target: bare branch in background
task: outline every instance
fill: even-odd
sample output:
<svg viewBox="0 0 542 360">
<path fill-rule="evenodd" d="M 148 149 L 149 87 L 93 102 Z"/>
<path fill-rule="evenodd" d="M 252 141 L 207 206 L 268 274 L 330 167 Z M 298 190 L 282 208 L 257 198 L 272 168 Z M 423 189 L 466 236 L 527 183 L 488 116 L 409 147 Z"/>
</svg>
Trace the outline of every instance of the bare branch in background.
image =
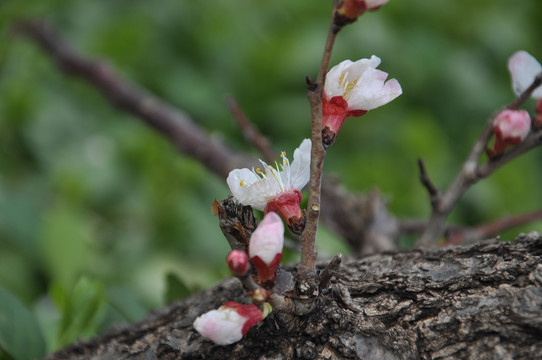
<svg viewBox="0 0 542 360">
<path fill-rule="evenodd" d="M 109 64 L 102 60 L 89 59 L 82 56 L 58 36 L 53 29 L 43 22 L 28 21 L 18 23 L 15 28 L 16 32 L 26 35 L 36 41 L 55 61 L 58 67 L 67 74 L 79 77 L 94 85 L 112 104 L 121 109 L 134 115 L 163 135 L 181 152 L 190 156 L 201 162 L 210 170 L 225 179 L 231 169 L 245 166 L 256 163 L 255 159 L 235 151 L 218 139 L 211 136 L 203 129 L 195 124 L 188 115 L 162 101 L 115 72 Z"/>
<path fill-rule="evenodd" d="M 432 208 L 432 213 L 426 228 L 419 240 L 415 243 L 417 247 L 423 247 L 434 246 L 438 241 L 439 237 L 443 235 L 447 218 L 459 199 L 469 187 L 473 185 L 480 180 L 488 176 L 494 171 L 518 156 L 533 148 L 542 144 L 542 131 L 536 128 L 525 140 L 510 151 L 500 156 L 488 159 L 484 164 L 480 165 L 479 160 L 493 134 L 493 117 L 488 121 L 486 126 L 481 135 L 475 143 L 461 170 L 447 191 L 442 195 L 435 199 L 431 198 Z M 531 85 L 514 101 L 507 108 L 511 110 L 516 110 L 528 99 L 533 91 L 539 86 L 542 81 L 542 73 L 535 78 Z"/>
<path fill-rule="evenodd" d="M 504 230 L 519 226 L 536 221 L 542 220 L 542 209 L 518 215 L 504 217 L 492 222 L 471 228 L 452 228 L 446 231 L 446 245 L 452 245 L 467 244 L 489 238 L 498 234 Z"/>
<path fill-rule="evenodd" d="M 230 112 L 235 119 L 246 141 L 252 145 L 263 157 L 266 162 L 273 163 L 276 159 L 276 155 L 269 141 L 250 120 L 245 113 L 237 101 L 231 94 L 226 97 L 226 103 Z"/>
</svg>

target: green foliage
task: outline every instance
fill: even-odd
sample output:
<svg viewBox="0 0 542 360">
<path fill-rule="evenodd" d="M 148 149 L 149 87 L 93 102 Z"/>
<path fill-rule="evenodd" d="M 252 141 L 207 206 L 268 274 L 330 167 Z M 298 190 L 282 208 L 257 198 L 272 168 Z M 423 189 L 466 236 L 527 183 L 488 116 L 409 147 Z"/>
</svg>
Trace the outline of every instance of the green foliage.
<svg viewBox="0 0 542 360">
<path fill-rule="evenodd" d="M 45 343 L 37 321 L 33 315 L 18 299 L 1 287 L 0 288 L 0 359 L 3 352 L 5 357 L 9 356 L 17 360 L 29 360 L 41 357 L 45 354 Z"/>
<path fill-rule="evenodd" d="M 177 276 L 173 273 L 168 273 L 166 276 L 166 287 L 165 302 L 169 303 L 173 301 L 187 297 L 191 294 L 191 292 L 187 285 Z"/>
<path fill-rule="evenodd" d="M 316 75 L 327 29 L 331 2 L 222 0 L 216 1 L 166 0 L 162 1 L 4 0 L 0 2 L 0 153 L 0 285 L 16 297 L 14 303 L 29 318 L 37 317 L 46 345 L 37 341 L 23 350 L 39 355 L 75 340 L 107 329 L 113 323 L 138 321 L 148 310 L 216 282 L 228 273 L 224 260 L 228 247 L 209 208 L 214 199 L 224 199 L 229 192 L 224 182 L 207 173 L 201 165 L 181 155 L 160 136 L 130 116 L 112 108 L 92 87 L 58 72 L 51 60 L 29 41 L 14 36 L 10 28 L 15 19 L 41 17 L 52 23 L 77 49 L 90 56 L 106 58 L 121 73 L 190 114 L 201 126 L 240 150 L 250 151 L 222 101 L 227 93 L 233 94 L 256 125 L 271 139 L 276 150 L 291 152 L 309 132 L 309 113 L 304 78 Z M 338 37 L 332 63 L 376 55 L 382 58 L 381 68 L 400 81 L 405 93 L 397 100 L 358 119 L 349 119 L 326 159 L 326 171 L 337 174 L 349 189 L 362 192 L 377 186 L 390 199 L 390 208 L 400 216 L 426 218 L 430 212 L 426 193 L 419 183 L 416 159 L 423 156 L 433 181 L 442 188 L 447 187 L 490 114 L 513 99 L 505 61 L 516 50 L 525 49 L 541 60 L 541 1 L 393 0 L 377 12 L 371 12 L 343 30 Z M 461 201 L 449 221 L 460 224 L 475 224 L 539 207 L 542 196 L 542 153 L 538 148 L 474 186 Z M 320 251 L 329 255 L 346 250 L 336 237 L 323 229 L 319 233 Z M 522 230 L 541 229 L 541 222 L 502 234 L 509 239 Z M 2 343 L 0 357 L 20 358 L 9 346 Z M 532 100 L 524 108 L 533 113 Z M 286 259 L 295 260 L 297 255 L 288 253 Z"/>
</svg>

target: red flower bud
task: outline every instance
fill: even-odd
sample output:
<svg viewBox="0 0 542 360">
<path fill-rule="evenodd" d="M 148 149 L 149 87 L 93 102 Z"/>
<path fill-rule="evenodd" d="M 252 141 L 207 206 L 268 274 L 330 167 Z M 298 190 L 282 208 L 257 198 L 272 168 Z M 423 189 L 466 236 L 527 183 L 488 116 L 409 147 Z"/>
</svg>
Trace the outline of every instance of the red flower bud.
<svg viewBox="0 0 542 360">
<path fill-rule="evenodd" d="M 241 250 L 233 250 L 226 256 L 226 261 L 232 273 L 237 276 L 243 276 L 247 274 L 250 268 L 250 266 L 247 254 Z"/>
<path fill-rule="evenodd" d="M 265 213 L 274 212 L 281 214 L 285 220 L 290 230 L 295 234 L 300 235 L 304 229 L 306 220 L 305 211 L 300 208 L 302 197 L 301 193 L 297 190 L 282 193 L 278 198 L 269 201 L 265 209 Z"/>
<path fill-rule="evenodd" d="M 335 24 L 341 26 L 355 21 L 362 14 L 367 11 L 372 11 L 377 10 L 390 0 L 344 0 L 338 7 L 336 16 L 335 20 Z"/>
</svg>

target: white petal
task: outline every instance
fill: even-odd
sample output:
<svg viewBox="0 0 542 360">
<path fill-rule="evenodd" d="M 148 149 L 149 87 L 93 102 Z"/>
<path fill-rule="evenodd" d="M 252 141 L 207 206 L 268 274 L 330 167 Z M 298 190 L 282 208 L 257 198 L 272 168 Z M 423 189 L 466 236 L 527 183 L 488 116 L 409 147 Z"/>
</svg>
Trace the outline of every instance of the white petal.
<svg viewBox="0 0 542 360">
<path fill-rule="evenodd" d="M 401 95 L 402 91 L 401 87 L 396 79 L 391 79 L 385 83 L 388 74 L 379 70 L 373 68 L 369 68 L 364 73 L 352 91 L 351 96 L 348 102 L 349 109 L 356 110 L 356 109 L 371 110 L 386 104 Z"/>
<path fill-rule="evenodd" d="M 242 329 L 244 324 L 247 319 L 239 315 L 235 310 L 228 308 L 220 308 L 222 309 L 210 311 L 196 318 L 193 324 L 194 328 L 203 336 L 220 345 L 229 345 L 242 339 Z"/>
<path fill-rule="evenodd" d="M 278 183 L 271 178 L 267 178 L 263 179 L 252 171 L 246 168 L 232 170 L 228 176 L 227 183 L 234 197 L 242 204 L 249 205 L 258 210 L 263 210 L 269 200 L 276 196 L 281 190 Z"/>
<path fill-rule="evenodd" d="M 382 6 L 388 2 L 390 0 L 365 0 L 366 5 L 369 10 L 381 7 Z"/>
<path fill-rule="evenodd" d="M 301 190 L 308 182 L 310 178 L 311 145 L 311 139 L 304 139 L 298 148 L 294 151 L 294 155 L 292 163 L 290 169 L 290 185 L 293 189 L 297 190 Z"/>
<path fill-rule="evenodd" d="M 335 96 L 342 96 L 344 92 L 344 86 L 341 85 L 340 82 L 341 77 L 347 68 L 348 68 L 354 63 L 350 60 L 346 60 L 336 65 L 330 69 L 326 76 L 326 80 L 324 88 L 326 94 L 329 99 Z"/>
<path fill-rule="evenodd" d="M 266 172 L 267 165 L 262 162 L 264 168 L 262 173 L 266 173 L 264 177 L 258 175 L 252 170 L 246 168 L 233 170 L 228 174 L 227 183 L 234 197 L 242 204 L 249 205 L 258 210 L 264 210 L 268 202 L 282 192 L 295 189 L 299 190 L 303 188 L 309 180 L 310 174 L 310 153 L 311 143 L 309 139 L 305 139 L 301 144 L 299 148 L 294 151 L 294 159 L 291 166 L 283 165 L 283 171 L 278 171 L 273 168 L 268 168 Z"/>
<path fill-rule="evenodd" d="M 525 51 L 519 51 L 509 58 L 508 64 L 508 68 L 511 74 L 513 90 L 517 96 L 518 96 L 530 86 L 538 74 L 542 72 L 542 65 L 531 55 Z M 532 93 L 532 97 L 537 99 L 542 97 L 542 87 L 540 86 Z"/>
<path fill-rule="evenodd" d="M 381 59 L 374 55 L 369 59 L 361 59 L 355 62 L 347 69 L 348 73 L 347 80 L 350 82 L 358 81 L 359 78 L 369 69 L 376 69 L 381 62 Z"/>
</svg>

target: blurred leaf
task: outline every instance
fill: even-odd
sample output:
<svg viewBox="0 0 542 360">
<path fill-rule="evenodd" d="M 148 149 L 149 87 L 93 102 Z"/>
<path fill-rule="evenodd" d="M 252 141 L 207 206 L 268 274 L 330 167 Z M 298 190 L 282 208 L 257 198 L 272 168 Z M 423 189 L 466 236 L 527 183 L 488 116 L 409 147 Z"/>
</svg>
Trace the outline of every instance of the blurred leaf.
<svg viewBox="0 0 542 360">
<path fill-rule="evenodd" d="M 191 291 L 185 283 L 175 274 L 169 271 L 166 276 L 166 290 L 164 298 L 166 303 L 168 303 L 188 297 L 191 293 Z"/>
<path fill-rule="evenodd" d="M 60 300 L 59 308 L 62 314 L 61 322 L 57 339 L 56 347 L 63 347 L 73 342 L 80 337 L 89 337 L 96 334 L 96 330 L 99 326 L 102 319 L 103 312 L 107 297 L 103 284 L 85 277 L 81 277 L 71 292 L 64 299 L 65 293 L 57 289 L 53 296 L 55 301 Z"/>
<path fill-rule="evenodd" d="M 72 286 L 76 279 L 84 272 L 92 258 L 92 252 L 90 247 L 91 239 L 91 233 L 88 220 L 80 210 L 80 209 L 65 202 L 59 202 L 52 207 L 44 214 L 43 225 L 40 238 L 42 255 L 52 281 L 60 283 L 68 287 Z"/>
<path fill-rule="evenodd" d="M 42 357 L 45 352 L 45 343 L 41 332 L 38 323 L 30 311 L 26 309 L 20 301 L 0 286 L 0 347 L 17 360 L 33 359 Z"/>
<path fill-rule="evenodd" d="M 5 353 L 0 347 L 0 360 L 14 360 L 13 358 L 8 355 L 10 354 Z"/>
<path fill-rule="evenodd" d="M 148 310 L 145 306 L 142 305 L 138 297 L 133 293 L 129 290 L 123 287 L 118 286 L 116 287 L 112 287 L 107 289 L 107 299 L 110 304 L 122 315 L 127 322 L 134 322 L 139 320 L 144 317 Z"/>
</svg>

